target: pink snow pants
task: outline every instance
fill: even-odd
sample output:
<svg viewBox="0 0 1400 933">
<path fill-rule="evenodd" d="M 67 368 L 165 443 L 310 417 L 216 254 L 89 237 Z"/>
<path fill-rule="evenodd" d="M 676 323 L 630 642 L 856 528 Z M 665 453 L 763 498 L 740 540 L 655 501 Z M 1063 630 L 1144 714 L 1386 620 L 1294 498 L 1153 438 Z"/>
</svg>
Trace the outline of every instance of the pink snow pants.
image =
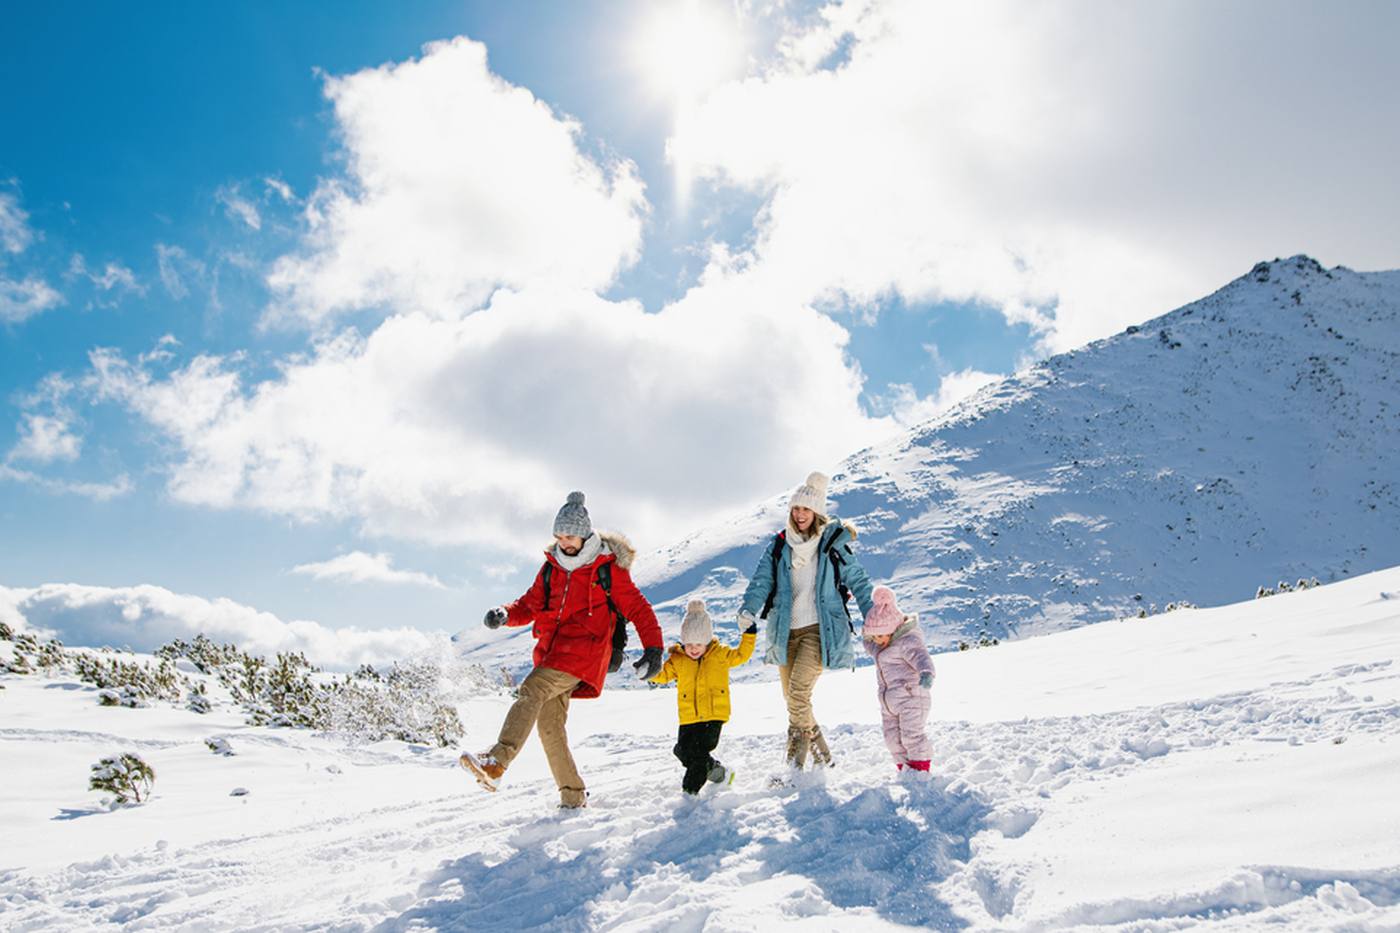
<svg viewBox="0 0 1400 933">
<path fill-rule="evenodd" d="M 931 705 L 930 691 L 919 688 L 904 688 L 896 687 L 881 695 L 883 738 L 897 766 L 906 764 L 910 761 L 926 761 L 932 758 L 932 747 L 927 735 L 926 725 Z"/>
</svg>

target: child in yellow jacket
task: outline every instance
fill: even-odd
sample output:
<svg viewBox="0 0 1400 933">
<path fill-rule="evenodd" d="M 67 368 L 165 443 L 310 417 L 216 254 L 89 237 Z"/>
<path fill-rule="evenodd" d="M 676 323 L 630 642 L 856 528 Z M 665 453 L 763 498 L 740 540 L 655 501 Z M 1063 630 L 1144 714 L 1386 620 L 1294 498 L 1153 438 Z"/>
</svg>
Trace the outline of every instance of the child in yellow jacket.
<svg viewBox="0 0 1400 933">
<path fill-rule="evenodd" d="M 712 622 L 702 600 L 690 600 L 682 625 L 680 643 L 673 646 L 661 670 L 653 680 L 656 684 L 677 681 L 677 697 L 680 726 L 674 753 L 686 769 L 681 786 L 687 794 L 697 795 L 707 780 L 714 783 L 733 783 L 734 772 L 721 764 L 711 754 L 717 746 L 722 728 L 730 716 L 729 670 L 748 661 L 754 650 L 757 628 L 753 623 L 742 634 L 738 649 L 727 647 L 714 638 Z"/>
</svg>

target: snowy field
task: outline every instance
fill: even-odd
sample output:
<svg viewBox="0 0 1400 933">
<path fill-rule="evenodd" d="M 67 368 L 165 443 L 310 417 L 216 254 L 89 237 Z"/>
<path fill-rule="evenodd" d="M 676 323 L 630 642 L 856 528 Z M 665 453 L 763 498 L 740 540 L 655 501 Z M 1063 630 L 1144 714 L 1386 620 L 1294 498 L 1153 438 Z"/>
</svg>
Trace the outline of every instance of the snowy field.
<svg viewBox="0 0 1400 933">
<path fill-rule="evenodd" d="M 563 814 L 534 739 L 495 796 L 484 793 L 455 765 L 456 752 L 387 742 L 360 749 L 306 731 L 247 727 L 229 706 L 204 716 L 171 708 L 99 708 L 93 688 L 65 678 L 1 677 L 0 928 L 7 930 L 156 929 L 397 930 L 546 929 L 697 930 L 940 928 L 1007 928 L 1400 930 L 1400 567 L 1328 586 L 1225 607 L 1108 623 L 935 659 L 933 779 L 898 781 L 880 741 L 872 668 L 823 676 L 816 702 L 839 766 L 781 789 L 767 786 L 780 761 L 785 723 L 776 680 L 738 684 L 719 756 L 740 772 L 734 787 L 683 800 L 674 743 L 674 694 L 668 690 L 616 689 L 573 708 L 570 734 L 592 796 L 588 810 Z M 137 750 L 158 772 L 151 802 L 108 812 L 86 785 L 89 764 L 118 750 Z M 470 748 L 488 746 L 510 700 L 502 693 L 461 706 Z M 212 755 L 203 739 L 227 737 L 233 757 Z"/>
</svg>

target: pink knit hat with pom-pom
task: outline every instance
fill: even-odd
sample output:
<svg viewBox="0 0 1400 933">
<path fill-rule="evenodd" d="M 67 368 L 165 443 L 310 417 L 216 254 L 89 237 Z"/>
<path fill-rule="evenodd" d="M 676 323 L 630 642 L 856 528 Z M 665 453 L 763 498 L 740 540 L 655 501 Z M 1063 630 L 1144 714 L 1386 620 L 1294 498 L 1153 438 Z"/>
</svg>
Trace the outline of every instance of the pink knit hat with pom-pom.
<svg viewBox="0 0 1400 933">
<path fill-rule="evenodd" d="M 891 634 L 904 622 L 904 615 L 896 604 L 894 592 L 887 586 L 876 586 L 873 591 L 872 596 L 874 605 L 864 619 L 863 635 L 867 636 Z"/>
</svg>

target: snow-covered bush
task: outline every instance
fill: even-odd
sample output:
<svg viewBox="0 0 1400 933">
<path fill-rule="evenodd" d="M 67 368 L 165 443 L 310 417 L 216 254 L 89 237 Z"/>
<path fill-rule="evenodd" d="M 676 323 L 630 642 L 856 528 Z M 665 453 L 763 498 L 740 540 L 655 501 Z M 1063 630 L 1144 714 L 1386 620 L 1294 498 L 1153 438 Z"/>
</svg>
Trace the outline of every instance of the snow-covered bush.
<svg viewBox="0 0 1400 933">
<path fill-rule="evenodd" d="M 235 753 L 227 739 L 220 737 L 209 737 L 204 740 L 204 743 L 210 750 L 214 754 L 226 757 L 232 757 Z"/>
<path fill-rule="evenodd" d="M 1322 585 L 1316 577 L 1311 578 L 1299 578 L 1296 583 L 1291 585 L 1286 581 L 1279 581 L 1276 587 L 1260 586 L 1256 592 L 1256 599 L 1278 594 L 1309 589 Z"/>
<path fill-rule="evenodd" d="M 141 694 L 129 684 L 120 687 L 100 689 L 98 693 L 98 700 L 100 705 L 105 706 L 133 708 L 142 708 L 148 705 Z"/>
<path fill-rule="evenodd" d="M 980 648 L 993 646 L 1001 644 L 999 638 L 991 635 L 987 631 L 983 630 L 979 634 L 975 643 L 971 643 L 961 640 L 958 643 L 958 651 L 966 651 L 975 648 Z"/>
<path fill-rule="evenodd" d="M 168 659 L 163 658 L 155 665 L 134 661 L 123 661 L 113 657 L 103 657 L 85 652 L 71 652 L 67 658 L 79 679 L 99 687 L 99 700 L 104 705 L 136 707 L 145 705 L 152 700 L 179 701 L 182 686 L 188 683 Z"/>
<path fill-rule="evenodd" d="M 7 641 L 14 641 L 14 631 L 11 626 L 0 620 L 0 640 Z"/>
<path fill-rule="evenodd" d="M 148 799 L 155 780 L 155 773 L 152 767 L 134 752 L 126 752 L 106 757 L 91 766 L 89 789 L 111 793 L 119 803 L 140 803 Z"/>
<path fill-rule="evenodd" d="M 1164 612 L 1171 612 L 1179 610 L 1199 608 L 1195 604 L 1185 600 L 1179 600 L 1167 604 L 1164 608 Z"/>
<path fill-rule="evenodd" d="M 444 673 L 440 665 L 428 660 L 418 660 L 395 665 L 386 675 L 364 668 L 335 686 L 328 705 L 329 730 L 358 744 L 390 739 L 447 747 L 463 736 L 464 730 L 454 706 L 444 701 L 443 688 Z"/>
<path fill-rule="evenodd" d="M 208 696 L 204 683 L 195 683 L 187 689 L 186 700 L 186 709 L 199 714 L 208 714 L 212 708 L 212 704 Z"/>
</svg>

